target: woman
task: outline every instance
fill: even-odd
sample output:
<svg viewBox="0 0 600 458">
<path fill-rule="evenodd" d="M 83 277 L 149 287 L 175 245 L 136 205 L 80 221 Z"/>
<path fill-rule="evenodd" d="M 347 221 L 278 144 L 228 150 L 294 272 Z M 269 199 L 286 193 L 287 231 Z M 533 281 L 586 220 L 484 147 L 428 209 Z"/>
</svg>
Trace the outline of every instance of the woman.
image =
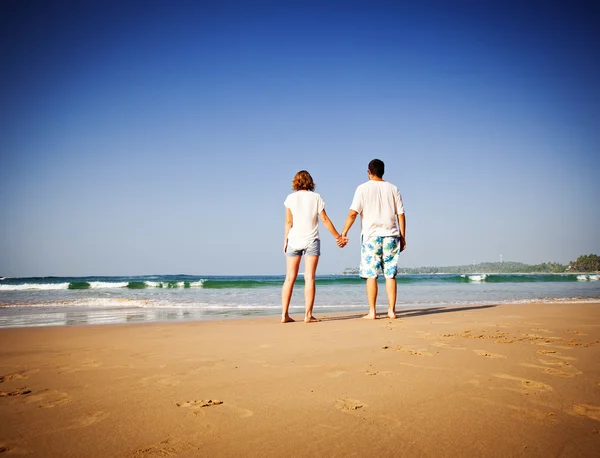
<svg viewBox="0 0 600 458">
<path fill-rule="evenodd" d="M 314 192 L 315 185 L 311 176 L 307 171 L 303 170 L 295 175 L 292 183 L 293 193 L 287 196 L 285 201 L 286 213 L 283 250 L 286 255 L 286 277 L 282 290 L 282 323 L 295 321 L 289 316 L 289 307 L 294 285 L 298 272 L 302 256 L 305 255 L 305 272 L 304 276 L 305 286 L 305 323 L 318 321 L 312 314 L 315 295 L 315 275 L 320 254 L 320 244 L 318 228 L 318 216 L 320 216 L 324 225 L 335 238 L 339 245 L 343 247 L 341 237 L 328 217 L 325 210 L 325 205 L 320 195 Z"/>
</svg>

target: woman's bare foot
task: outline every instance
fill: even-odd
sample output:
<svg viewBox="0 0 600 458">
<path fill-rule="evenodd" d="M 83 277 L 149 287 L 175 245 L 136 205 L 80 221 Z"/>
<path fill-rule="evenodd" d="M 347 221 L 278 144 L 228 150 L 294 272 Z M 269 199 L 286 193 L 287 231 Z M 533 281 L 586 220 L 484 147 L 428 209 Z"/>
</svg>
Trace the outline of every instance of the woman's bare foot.
<svg viewBox="0 0 600 458">
<path fill-rule="evenodd" d="M 281 323 L 295 322 L 295 320 L 288 315 L 284 316 L 283 316 L 281 320 Z"/>
<path fill-rule="evenodd" d="M 313 322 L 317 322 L 321 321 L 312 315 L 305 317 L 304 321 L 307 323 Z"/>
<path fill-rule="evenodd" d="M 364 319 L 368 319 L 373 320 L 377 318 L 375 313 L 369 313 L 369 314 L 362 317 Z"/>
<path fill-rule="evenodd" d="M 396 319 L 396 313 L 394 312 L 388 312 L 388 314 L 387 315 L 389 319 Z"/>
</svg>

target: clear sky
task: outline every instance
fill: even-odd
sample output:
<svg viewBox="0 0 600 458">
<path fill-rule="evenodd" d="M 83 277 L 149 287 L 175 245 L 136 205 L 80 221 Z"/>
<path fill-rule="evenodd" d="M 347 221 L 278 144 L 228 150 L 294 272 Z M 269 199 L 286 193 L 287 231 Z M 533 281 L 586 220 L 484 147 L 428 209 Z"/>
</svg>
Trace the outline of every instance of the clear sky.
<svg viewBox="0 0 600 458">
<path fill-rule="evenodd" d="M 401 255 L 400 266 L 451 265 L 485 261 L 568 262 L 583 254 L 600 253 L 598 187 L 600 163 L 600 20 L 595 2 L 472 1 L 468 2 L 302 2 L 285 7 L 256 2 L 110 1 L 1 0 L 0 13 L 0 276 L 186 274 L 283 274 L 284 201 L 295 173 L 304 168 L 312 174 L 333 223 L 341 230 L 356 186 L 367 180 L 367 162 L 376 157 L 386 162 L 385 179 L 399 186 L 406 208 L 408 249 Z M 348 247 L 339 250 L 323 225 L 320 273 L 335 273 L 359 263 L 359 227 L 356 223 Z"/>
</svg>

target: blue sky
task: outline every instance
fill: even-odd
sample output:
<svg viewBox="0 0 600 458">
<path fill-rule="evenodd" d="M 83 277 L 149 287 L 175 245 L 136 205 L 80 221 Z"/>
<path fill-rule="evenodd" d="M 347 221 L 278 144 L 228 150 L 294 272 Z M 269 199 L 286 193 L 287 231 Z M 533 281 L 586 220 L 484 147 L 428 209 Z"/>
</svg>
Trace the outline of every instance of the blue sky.
<svg viewBox="0 0 600 458">
<path fill-rule="evenodd" d="M 400 266 L 451 265 L 504 259 L 531 263 L 573 260 L 582 254 L 600 253 L 598 189 L 600 130 L 600 20 L 592 2 L 424 2 L 420 8 L 401 3 L 304 3 L 286 7 L 246 2 L 72 2 L 5 0 L 0 5 L 0 215 L 0 276 L 160 274 L 283 274 L 284 201 L 297 170 L 308 169 L 335 225 L 341 230 L 356 186 L 367 179 L 366 167 L 373 157 L 386 162 L 385 178 L 399 186 L 406 208 L 408 249 L 401 256 Z M 320 273 L 335 273 L 359 263 L 359 224 L 354 225 L 350 244 L 341 251 L 323 226 Z"/>
</svg>

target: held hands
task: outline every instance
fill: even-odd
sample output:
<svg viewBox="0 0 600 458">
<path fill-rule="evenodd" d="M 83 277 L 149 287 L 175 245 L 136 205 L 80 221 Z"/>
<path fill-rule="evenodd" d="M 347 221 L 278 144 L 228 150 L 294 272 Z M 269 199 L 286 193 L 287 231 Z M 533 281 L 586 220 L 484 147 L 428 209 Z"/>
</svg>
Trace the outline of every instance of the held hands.
<svg viewBox="0 0 600 458">
<path fill-rule="evenodd" d="M 345 247 L 349 240 L 346 236 L 340 235 L 336 240 L 337 245 L 341 248 Z"/>
</svg>

